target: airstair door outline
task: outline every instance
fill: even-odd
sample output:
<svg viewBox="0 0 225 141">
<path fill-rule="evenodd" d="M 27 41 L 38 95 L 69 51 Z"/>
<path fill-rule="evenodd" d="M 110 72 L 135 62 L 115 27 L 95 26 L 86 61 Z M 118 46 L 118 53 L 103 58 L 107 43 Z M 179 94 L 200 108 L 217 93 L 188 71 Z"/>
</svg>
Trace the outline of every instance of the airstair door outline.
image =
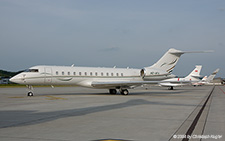
<svg viewBox="0 0 225 141">
<path fill-rule="evenodd" d="M 45 68 L 45 83 L 51 83 L 52 81 L 52 69 L 50 68 Z"/>
</svg>

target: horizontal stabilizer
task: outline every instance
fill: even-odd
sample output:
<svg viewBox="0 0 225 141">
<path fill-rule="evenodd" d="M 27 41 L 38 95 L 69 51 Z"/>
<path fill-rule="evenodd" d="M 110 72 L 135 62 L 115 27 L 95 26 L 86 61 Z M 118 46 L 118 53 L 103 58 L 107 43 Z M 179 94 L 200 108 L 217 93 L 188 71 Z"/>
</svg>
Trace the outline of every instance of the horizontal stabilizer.
<svg viewBox="0 0 225 141">
<path fill-rule="evenodd" d="M 199 51 L 181 51 L 178 50 L 174 51 L 170 51 L 171 54 L 179 54 L 192 53 L 210 53 L 215 52 L 213 50 Z"/>
<path fill-rule="evenodd" d="M 201 78 L 203 76 L 199 75 L 191 75 L 191 77 L 197 78 Z"/>
</svg>

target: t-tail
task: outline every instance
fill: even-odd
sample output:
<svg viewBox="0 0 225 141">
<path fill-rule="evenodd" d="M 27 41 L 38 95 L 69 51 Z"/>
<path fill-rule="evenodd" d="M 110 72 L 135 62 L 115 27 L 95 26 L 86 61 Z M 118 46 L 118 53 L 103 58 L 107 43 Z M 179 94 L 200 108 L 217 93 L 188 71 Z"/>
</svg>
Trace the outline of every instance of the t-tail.
<svg viewBox="0 0 225 141">
<path fill-rule="evenodd" d="M 206 82 L 210 83 L 214 78 L 219 71 L 219 68 L 215 70 L 206 80 Z"/>
<path fill-rule="evenodd" d="M 193 83 L 194 86 L 199 86 L 206 85 L 210 84 L 216 75 L 219 71 L 219 69 L 216 69 L 209 77 L 205 76 L 202 80 L 196 83 Z"/>
<path fill-rule="evenodd" d="M 194 81 L 198 81 L 201 76 L 200 75 L 200 74 L 202 67 L 201 65 L 196 65 L 195 69 L 187 76 L 184 78 L 186 79 Z"/>
<path fill-rule="evenodd" d="M 177 50 L 173 48 L 172 48 L 168 50 L 156 63 L 149 67 L 145 67 L 148 68 L 160 70 L 167 73 L 171 73 L 175 67 L 181 55 L 187 53 L 204 53 L 213 52 L 211 51 L 183 51 Z"/>
</svg>

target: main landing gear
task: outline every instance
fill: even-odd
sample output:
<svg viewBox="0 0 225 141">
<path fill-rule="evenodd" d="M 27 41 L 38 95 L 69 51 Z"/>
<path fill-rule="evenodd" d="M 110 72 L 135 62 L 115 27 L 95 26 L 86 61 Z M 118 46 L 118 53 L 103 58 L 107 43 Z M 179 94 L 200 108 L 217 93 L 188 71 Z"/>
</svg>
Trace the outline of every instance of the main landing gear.
<svg viewBox="0 0 225 141">
<path fill-rule="evenodd" d="M 126 89 L 121 89 L 120 92 L 122 95 L 128 95 L 129 93 L 130 92 Z"/>
<path fill-rule="evenodd" d="M 172 86 L 167 89 L 169 90 L 174 90 L 173 86 Z"/>
<path fill-rule="evenodd" d="M 128 95 L 129 93 L 130 92 L 126 89 L 120 89 L 120 93 L 123 95 Z M 117 94 L 117 90 L 115 89 L 109 89 L 109 93 L 112 94 Z"/>
<path fill-rule="evenodd" d="M 28 91 L 27 96 L 31 96 L 30 97 L 34 95 L 33 91 L 33 87 L 31 85 L 27 85 L 27 87 Z"/>
<path fill-rule="evenodd" d="M 112 94 L 117 94 L 117 90 L 115 89 L 109 89 L 109 93 Z"/>
</svg>

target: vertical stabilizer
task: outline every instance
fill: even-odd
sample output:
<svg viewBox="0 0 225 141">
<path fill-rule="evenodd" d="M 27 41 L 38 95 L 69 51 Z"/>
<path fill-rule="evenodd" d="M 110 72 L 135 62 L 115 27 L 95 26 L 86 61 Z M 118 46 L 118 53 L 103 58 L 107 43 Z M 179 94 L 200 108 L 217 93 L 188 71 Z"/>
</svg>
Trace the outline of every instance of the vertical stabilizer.
<svg viewBox="0 0 225 141">
<path fill-rule="evenodd" d="M 200 74 L 202 67 L 201 65 L 196 65 L 195 69 L 187 76 L 185 77 L 186 79 L 195 80 L 199 80 Z"/>
<path fill-rule="evenodd" d="M 149 68 L 161 70 L 165 72 L 170 73 L 172 72 L 179 59 L 182 54 L 189 53 L 209 53 L 213 51 L 183 51 L 177 50 L 173 48 L 172 48 L 168 50 L 156 63 L 149 67 L 146 68 Z"/>
<path fill-rule="evenodd" d="M 168 50 L 156 63 L 149 67 L 152 68 L 159 69 L 165 71 L 169 73 L 172 72 L 179 59 L 182 54 L 183 54 L 185 53 L 181 51 L 172 48 Z"/>
<path fill-rule="evenodd" d="M 201 81 L 204 82 L 206 81 L 208 77 L 206 76 L 204 76 L 204 79 L 203 77 Z"/>
<path fill-rule="evenodd" d="M 206 80 L 206 82 L 211 82 L 219 71 L 219 69 L 216 69 Z"/>
</svg>

